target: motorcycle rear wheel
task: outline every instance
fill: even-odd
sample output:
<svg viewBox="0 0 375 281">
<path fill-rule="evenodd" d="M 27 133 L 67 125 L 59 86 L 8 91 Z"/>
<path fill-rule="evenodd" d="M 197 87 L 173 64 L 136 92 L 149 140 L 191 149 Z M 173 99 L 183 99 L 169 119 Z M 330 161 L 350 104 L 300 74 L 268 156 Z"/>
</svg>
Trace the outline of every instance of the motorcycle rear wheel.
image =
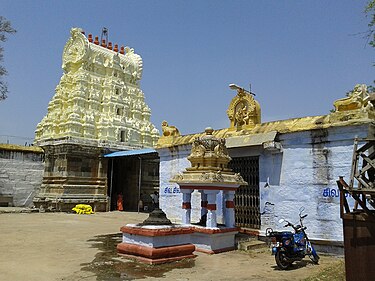
<svg viewBox="0 0 375 281">
<path fill-rule="evenodd" d="M 275 256 L 275 260 L 277 265 L 280 269 L 285 270 L 289 268 L 291 264 L 291 262 L 287 261 L 287 259 L 284 252 L 282 251 L 278 251 Z"/>
</svg>

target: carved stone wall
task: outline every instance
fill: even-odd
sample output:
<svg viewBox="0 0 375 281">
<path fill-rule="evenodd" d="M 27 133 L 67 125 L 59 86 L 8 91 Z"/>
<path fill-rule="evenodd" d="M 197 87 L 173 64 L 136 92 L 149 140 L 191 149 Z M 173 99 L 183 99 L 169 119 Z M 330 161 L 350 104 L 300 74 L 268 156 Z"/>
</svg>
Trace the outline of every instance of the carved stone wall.
<svg viewBox="0 0 375 281">
<path fill-rule="evenodd" d="M 102 156 L 103 152 L 101 148 L 97 148 L 90 146 L 80 146 L 73 144 L 62 144 L 58 145 L 49 145 L 44 147 L 45 153 L 45 166 L 43 180 L 39 194 L 34 199 L 34 203 L 37 208 L 42 205 L 44 209 L 50 207 L 65 211 L 69 211 L 77 204 L 90 204 L 97 211 L 106 211 L 108 199 L 107 198 L 107 160 Z"/>
</svg>

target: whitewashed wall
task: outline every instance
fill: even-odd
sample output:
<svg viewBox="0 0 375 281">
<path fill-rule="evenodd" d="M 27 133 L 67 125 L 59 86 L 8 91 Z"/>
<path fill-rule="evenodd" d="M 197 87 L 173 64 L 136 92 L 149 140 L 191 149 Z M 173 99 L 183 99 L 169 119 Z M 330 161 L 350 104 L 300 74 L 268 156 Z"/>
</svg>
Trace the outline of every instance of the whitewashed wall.
<svg viewBox="0 0 375 281">
<path fill-rule="evenodd" d="M 354 126 L 350 127 L 337 127 L 326 130 L 303 132 L 283 135 L 279 136 L 283 147 L 283 152 L 277 154 L 265 153 L 260 156 L 260 195 L 262 230 L 263 234 L 267 227 L 280 230 L 285 229 L 282 224 L 278 224 L 278 219 L 283 218 L 295 223 L 299 222 L 299 210 L 302 206 L 308 215 L 304 221 L 309 237 L 318 240 L 343 241 L 342 221 L 340 217 L 339 192 L 336 182 L 341 175 L 349 182 L 353 149 L 354 137 L 367 138 L 368 130 L 367 126 Z M 354 204 L 353 199 L 348 198 L 350 205 Z"/>
<path fill-rule="evenodd" d="M 264 236 L 264 231 L 269 227 L 280 230 L 287 230 L 277 223 L 282 218 L 289 220 L 294 223 L 298 222 L 299 209 L 303 207 L 308 215 L 304 220 L 309 238 L 334 241 L 343 241 L 342 221 L 340 217 L 339 194 L 336 182 L 339 176 L 344 176 L 348 183 L 351 167 L 354 138 L 366 138 L 372 131 L 367 124 L 359 126 L 335 127 L 327 129 L 284 134 L 278 136 L 283 148 L 281 152 L 273 153 L 264 150 L 260 147 L 252 147 L 229 149 L 230 157 L 238 157 L 259 155 L 260 189 L 261 232 Z M 186 167 L 191 167 L 187 157 L 190 153 L 191 145 L 157 150 L 160 157 L 160 205 L 170 219 L 175 222 L 181 222 L 181 212 L 182 196 L 177 184 L 169 183 L 170 178 L 175 174 L 184 171 Z M 195 191 L 192 198 L 192 221 L 199 221 L 200 213 L 200 194 Z M 220 193 L 217 200 L 219 211 L 222 205 L 222 198 Z M 218 223 L 222 222 L 222 213 L 218 211 Z M 353 199 L 348 197 L 351 207 L 354 203 Z"/>
</svg>

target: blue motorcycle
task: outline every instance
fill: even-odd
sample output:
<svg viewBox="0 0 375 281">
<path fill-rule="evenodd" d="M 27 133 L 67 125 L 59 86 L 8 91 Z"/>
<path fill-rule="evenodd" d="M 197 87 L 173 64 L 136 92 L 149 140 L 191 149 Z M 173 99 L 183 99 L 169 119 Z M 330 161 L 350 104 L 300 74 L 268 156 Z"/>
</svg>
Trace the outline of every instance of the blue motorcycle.
<svg viewBox="0 0 375 281">
<path fill-rule="evenodd" d="M 290 231 L 274 231 L 270 228 L 266 229 L 266 236 L 271 238 L 273 243 L 272 246 L 272 254 L 275 255 L 275 260 L 277 265 L 280 269 L 285 270 L 289 268 L 293 262 L 297 261 L 301 261 L 307 254 L 316 265 L 319 261 L 319 257 L 311 243 L 308 238 L 306 232 L 305 233 L 306 228 L 303 224 L 303 220 L 308 214 L 302 215 L 304 208 L 302 208 L 299 213 L 300 221 L 300 225 L 294 225 L 288 221 L 283 219 L 279 220 L 279 223 L 287 222 L 283 227 L 291 227 L 294 229 L 294 233 Z"/>
</svg>

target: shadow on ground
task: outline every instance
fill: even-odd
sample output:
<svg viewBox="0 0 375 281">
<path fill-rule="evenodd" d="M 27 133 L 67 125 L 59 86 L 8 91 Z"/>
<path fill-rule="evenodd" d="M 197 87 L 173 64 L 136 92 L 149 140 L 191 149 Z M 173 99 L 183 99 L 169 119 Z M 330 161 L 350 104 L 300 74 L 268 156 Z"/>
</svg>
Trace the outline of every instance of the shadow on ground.
<svg viewBox="0 0 375 281">
<path fill-rule="evenodd" d="M 88 240 L 92 247 L 96 248 L 100 251 L 95 256 L 94 260 L 90 263 L 81 264 L 81 270 L 93 273 L 96 275 L 98 281 L 105 281 L 109 280 L 113 281 L 122 280 L 132 280 L 150 277 L 156 277 L 160 278 L 164 276 L 165 273 L 177 268 L 190 268 L 194 267 L 195 263 L 194 259 L 188 259 L 160 265 L 148 265 L 132 260 L 125 259 L 117 254 L 116 248 L 117 244 L 121 243 L 122 233 L 103 235 L 97 236 L 93 239 Z"/>
<path fill-rule="evenodd" d="M 303 267 L 313 266 L 316 265 L 316 264 L 309 260 L 303 260 L 301 261 L 293 262 L 289 268 L 285 270 L 280 269 L 276 264 L 272 266 L 271 266 L 274 270 L 285 271 L 290 271 L 297 270 Z"/>
</svg>

